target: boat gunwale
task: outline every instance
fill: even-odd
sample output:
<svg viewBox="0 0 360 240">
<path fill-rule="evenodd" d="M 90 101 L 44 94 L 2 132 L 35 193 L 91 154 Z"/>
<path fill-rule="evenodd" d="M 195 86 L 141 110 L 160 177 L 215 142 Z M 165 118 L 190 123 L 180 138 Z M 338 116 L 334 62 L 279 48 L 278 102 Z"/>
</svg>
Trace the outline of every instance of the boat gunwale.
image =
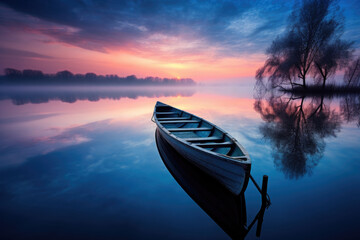
<svg viewBox="0 0 360 240">
<path fill-rule="evenodd" d="M 248 153 L 242 145 L 233 137 L 228 133 L 216 125 L 202 118 L 188 112 L 163 103 L 161 102 L 157 102 L 154 109 L 153 115 L 156 123 L 158 127 L 159 127 L 166 133 L 173 138 L 189 146 L 201 151 L 223 158 L 227 160 L 231 160 L 231 162 L 238 163 L 247 164 L 251 164 L 251 160 L 249 155 Z M 208 124 L 212 126 L 221 132 L 226 136 L 232 140 L 235 145 L 237 145 L 244 154 L 244 156 L 239 156 L 233 157 L 206 149 L 191 143 L 175 135 L 171 132 L 166 129 L 159 121 L 156 115 L 156 108 L 158 105 L 158 103 L 163 104 L 160 106 L 167 106 L 177 110 L 181 112 L 186 113 L 197 118 L 201 121 L 203 121 Z M 248 160 L 244 160 L 245 157 Z"/>
</svg>

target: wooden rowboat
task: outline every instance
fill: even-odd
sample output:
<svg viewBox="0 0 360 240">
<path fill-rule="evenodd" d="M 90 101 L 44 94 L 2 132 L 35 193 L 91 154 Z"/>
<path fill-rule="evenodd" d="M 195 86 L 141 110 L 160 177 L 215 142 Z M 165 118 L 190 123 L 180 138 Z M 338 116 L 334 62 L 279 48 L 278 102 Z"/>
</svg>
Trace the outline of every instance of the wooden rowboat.
<svg viewBox="0 0 360 240">
<path fill-rule="evenodd" d="M 157 147 L 160 155 L 167 169 L 182 188 L 217 224 L 220 227 L 233 239 L 244 239 L 249 230 L 247 226 L 247 216 L 245 198 L 243 193 L 236 195 L 233 194 L 216 180 L 185 159 L 165 141 L 163 137 L 160 135 L 159 130 L 156 130 L 155 137 Z"/>
<path fill-rule="evenodd" d="M 251 167 L 251 161 L 249 156 L 245 149 L 232 137 L 227 133 L 213 124 L 201 118 L 187 112 L 178 109 L 160 102 L 156 102 L 153 115 L 154 121 L 157 125 L 160 135 L 179 153 L 185 158 L 197 166 L 202 170 L 220 182 L 224 186 L 234 194 L 238 195 L 246 188 Z"/>
</svg>

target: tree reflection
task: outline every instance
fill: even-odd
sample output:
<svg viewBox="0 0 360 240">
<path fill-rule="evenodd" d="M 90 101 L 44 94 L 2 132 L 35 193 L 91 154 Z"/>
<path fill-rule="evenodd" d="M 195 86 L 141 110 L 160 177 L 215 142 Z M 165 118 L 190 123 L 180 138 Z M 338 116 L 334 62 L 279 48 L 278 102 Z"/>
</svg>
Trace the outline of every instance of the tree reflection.
<svg viewBox="0 0 360 240">
<path fill-rule="evenodd" d="M 356 122 L 358 127 L 360 127 L 360 95 L 349 95 L 347 96 L 346 96 L 341 100 L 340 105 L 341 113 L 343 117 L 346 122 Z"/>
<path fill-rule="evenodd" d="M 330 103 L 325 103 L 324 96 L 317 98 L 307 98 L 304 96 L 297 97 L 281 96 L 275 96 L 272 94 L 268 99 L 256 99 L 254 108 L 261 116 L 265 123 L 260 127 L 260 131 L 263 135 L 265 139 L 270 140 L 273 150 L 273 154 L 276 167 L 280 169 L 288 178 L 298 178 L 303 176 L 307 173 L 311 173 L 312 168 L 317 165 L 323 154 L 325 147 L 324 137 L 335 136 L 340 129 L 341 118 L 339 113 L 330 109 Z"/>
</svg>

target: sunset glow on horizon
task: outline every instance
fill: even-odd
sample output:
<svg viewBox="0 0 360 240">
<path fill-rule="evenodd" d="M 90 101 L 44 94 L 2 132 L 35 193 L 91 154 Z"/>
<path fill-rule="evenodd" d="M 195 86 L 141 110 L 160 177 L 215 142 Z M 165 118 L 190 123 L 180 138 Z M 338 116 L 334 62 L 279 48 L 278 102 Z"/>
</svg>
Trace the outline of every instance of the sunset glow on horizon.
<svg viewBox="0 0 360 240">
<path fill-rule="evenodd" d="M 265 1 L 209 3 L 203 2 L 174 2 L 166 4 L 161 1 L 144 1 L 136 2 L 128 1 L 116 3 L 91 1 L 85 1 L 81 3 L 70 1 L 55 1 L 46 5 L 41 1 L 33 1 L 27 5 L 20 1 L 0 1 L 0 68 L 35 69 L 48 73 L 54 73 L 65 69 L 75 73 L 116 74 L 120 76 L 135 75 L 139 77 L 150 76 L 176 78 L 191 78 L 198 82 L 240 82 L 254 77 L 256 71 L 266 60 L 265 50 L 276 36 L 283 31 L 293 3 L 285 1 L 269 4 Z M 359 36 L 354 31 L 360 23 L 356 15 L 357 1 L 349 1 L 341 3 L 347 18 L 344 35 L 347 39 L 357 41 Z"/>
</svg>

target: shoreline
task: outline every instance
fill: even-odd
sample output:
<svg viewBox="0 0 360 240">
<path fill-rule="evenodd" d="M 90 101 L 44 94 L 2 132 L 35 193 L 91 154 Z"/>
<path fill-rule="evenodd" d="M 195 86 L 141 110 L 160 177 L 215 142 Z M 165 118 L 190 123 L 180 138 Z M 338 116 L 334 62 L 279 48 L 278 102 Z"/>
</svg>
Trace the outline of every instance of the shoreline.
<svg viewBox="0 0 360 240">
<path fill-rule="evenodd" d="M 298 95 L 309 96 L 339 96 L 356 94 L 360 94 L 360 86 L 343 86 L 329 85 L 324 88 L 321 86 L 307 86 L 307 88 L 299 87 L 298 87 L 291 89 L 285 89 L 281 90 L 282 92 L 287 93 Z"/>
</svg>

